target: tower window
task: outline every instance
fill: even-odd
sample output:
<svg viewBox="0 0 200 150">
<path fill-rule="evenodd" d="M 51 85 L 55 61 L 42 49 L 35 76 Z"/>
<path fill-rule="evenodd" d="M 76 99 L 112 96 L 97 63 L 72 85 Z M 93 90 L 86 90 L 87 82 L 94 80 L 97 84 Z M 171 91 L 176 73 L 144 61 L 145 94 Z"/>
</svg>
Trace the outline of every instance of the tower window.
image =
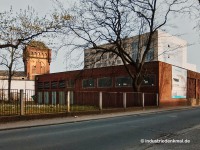
<svg viewBox="0 0 200 150">
<path fill-rule="evenodd" d="M 32 73 L 35 74 L 36 74 L 36 66 L 32 66 Z"/>
</svg>

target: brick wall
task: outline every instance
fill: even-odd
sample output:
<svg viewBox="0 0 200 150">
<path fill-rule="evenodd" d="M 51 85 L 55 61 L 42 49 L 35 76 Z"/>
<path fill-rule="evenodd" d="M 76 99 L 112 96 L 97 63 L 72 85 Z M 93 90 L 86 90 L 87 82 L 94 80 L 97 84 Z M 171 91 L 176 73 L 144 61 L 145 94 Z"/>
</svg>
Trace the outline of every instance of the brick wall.
<svg viewBox="0 0 200 150">
<path fill-rule="evenodd" d="M 134 92 L 133 87 L 116 87 L 115 82 L 116 78 L 120 76 L 128 76 L 128 74 L 123 66 L 115 66 L 113 67 L 98 68 L 92 69 L 88 69 L 76 71 L 72 71 L 57 73 L 42 75 L 37 76 L 35 86 L 36 84 L 36 92 L 39 91 L 43 92 L 46 91 L 52 92 L 53 91 L 65 91 L 63 92 L 72 91 L 95 91 L 100 92 L 98 91 L 115 92 Z M 159 102 L 160 106 L 170 106 L 187 105 L 187 99 L 188 98 L 199 98 L 200 92 L 200 74 L 192 71 L 187 71 L 187 77 L 188 75 L 187 83 L 187 98 L 186 98 L 172 98 L 172 65 L 161 62 L 152 62 L 146 64 L 147 72 L 149 74 L 155 74 L 155 85 L 151 86 L 142 86 L 141 89 L 142 92 L 151 93 L 159 93 Z M 67 82 L 72 79 L 75 80 L 75 84 L 73 88 L 68 87 L 62 88 L 57 87 L 52 89 L 51 87 L 51 83 L 56 81 L 58 82 L 64 80 Z M 97 79 L 103 77 L 112 77 L 113 83 L 111 87 L 107 88 L 99 88 L 97 85 Z M 91 88 L 82 88 L 82 79 L 95 78 L 95 87 Z M 44 83 L 49 81 L 50 87 L 47 89 L 43 88 L 38 90 L 38 83 Z M 50 94 L 50 100 L 51 98 L 51 92 Z"/>
<path fill-rule="evenodd" d="M 75 87 L 73 88 L 67 88 L 64 90 L 88 91 L 98 91 L 125 92 L 132 92 L 134 91 L 132 87 L 116 87 L 115 85 L 115 81 L 116 77 L 122 77 L 129 76 L 124 67 L 122 66 L 114 66 L 112 67 L 98 68 L 81 70 L 77 71 L 71 71 L 58 73 L 48 74 L 37 76 L 36 81 L 36 91 L 37 89 L 37 83 L 40 82 L 47 82 L 58 81 L 64 80 L 68 81 L 71 79 L 75 80 Z M 150 92 L 154 93 L 158 92 L 158 75 L 157 77 L 158 71 L 158 62 L 151 62 L 153 63 L 149 63 L 149 65 L 146 65 L 148 71 L 147 72 L 148 74 L 152 74 L 155 75 L 155 85 L 151 86 L 143 86 L 141 87 L 141 91 L 146 92 Z M 112 87 L 108 88 L 98 88 L 97 85 L 97 80 L 98 78 L 102 78 L 105 77 L 112 77 L 112 83 L 113 81 Z M 82 80 L 84 79 L 88 79 L 90 78 L 94 78 L 95 80 L 95 87 L 93 88 L 83 88 L 82 85 Z M 58 91 L 61 89 L 57 88 L 52 90 L 56 91 Z M 43 90 L 50 91 L 53 89 L 49 88 L 51 89 L 43 89 Z"/>
</svg>

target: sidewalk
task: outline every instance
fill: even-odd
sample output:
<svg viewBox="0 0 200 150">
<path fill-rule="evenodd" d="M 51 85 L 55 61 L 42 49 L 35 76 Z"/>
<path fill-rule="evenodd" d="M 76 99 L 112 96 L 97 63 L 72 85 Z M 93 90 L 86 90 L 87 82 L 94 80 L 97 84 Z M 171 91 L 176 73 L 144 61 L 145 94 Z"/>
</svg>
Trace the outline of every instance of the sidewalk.
<svg viewBox="0 0 200 150">
<path fill-rule="evenodd" d="M 153 113 L 157 113 L 166 111 L 177 110 L 191 109 L 195 108 L 200 107 L 200 106 L 182 106 L 178 107 L 161 108 L 157 108 L 146 110 L 140 110 L 125 112 L 121 112 L 105 114 L 90 115 L 69 117 L 64 117 L 48 119 L 42 119 L 23 121 L 11 122 L 5 123 L 1 123 L 0 126 L 0 131 L 3 130 L 15 129 L 22 128 L 27 128 L 39 126 L 53 125 L 58 124 L 71 123 L 85 121 L 90 120 L 94 120 L 108 118 L 124 116 L 131 115 L 143 115 Z"/>
</svg>

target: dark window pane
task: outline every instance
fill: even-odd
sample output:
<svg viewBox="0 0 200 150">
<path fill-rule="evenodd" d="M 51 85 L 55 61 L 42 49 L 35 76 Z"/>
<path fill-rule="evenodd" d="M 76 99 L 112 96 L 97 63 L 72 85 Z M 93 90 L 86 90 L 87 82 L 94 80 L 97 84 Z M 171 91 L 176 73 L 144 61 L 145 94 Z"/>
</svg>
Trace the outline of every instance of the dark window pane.
<svg viewBox="0 0 200 150">
<path fill-rule="evenodd" d="M 60 82 L 59 80 L 59 88 L 65 88 L 66 84 L 66 81 L 65 80 L 61 80 Z"/>
<path fill-rule="evenodd" d="M 146 75 L 148 76 L 144 77 L 144 79 L 142 83 L 142 85 L 147 86 L 154 86 L 155 84 L 155 75 Z"/>
<path fill-rule="evenodd" d="M 84 88 L 91 88 L 95 87 L 94 84 L 95 80 L 93 79 L 84 79 L 82 82 L 83 89 Z"/>
<path fill-rule="evenodd" d="M 68 82 L 67 87 L 69 88 L 73 88 L 75 84 L 75 81 L 70 79 Z"/>
<path fill-rule="evenodd" d="M 51 88 L 53 89 L 57 88 L 58 82 L 57 81 L 53 81 L 52 83 L 51 81 Z"/>
<path fill-rule="evenodd" d="M 117 77 L 116 80 L 116 87 L 128 87 L 132 86 L 132 79 L 129 77 Z"/>
<path fill-rule="evenodd" d="M 152 61 L 154 58 L 154 48 L 151 48 L 148 52 L 146 56 L 145 61 Z"/>
<path fill-rule="evenodd" d="M 44 82 L 44 89 L 49 89 L 50 87 L 50 83 L 48 82 Z"/>
<path fill-rule="evenodd" d="M 38 89 L 43 89 L 43 82 L 38 82 Z"/>
<path fill-rule="evenodd" d="M 98 87 L 111 87 L 112 85 L 112 78 L 108 77 L 104 78 L 99 78 L 98 81 Z"/>
</svg>

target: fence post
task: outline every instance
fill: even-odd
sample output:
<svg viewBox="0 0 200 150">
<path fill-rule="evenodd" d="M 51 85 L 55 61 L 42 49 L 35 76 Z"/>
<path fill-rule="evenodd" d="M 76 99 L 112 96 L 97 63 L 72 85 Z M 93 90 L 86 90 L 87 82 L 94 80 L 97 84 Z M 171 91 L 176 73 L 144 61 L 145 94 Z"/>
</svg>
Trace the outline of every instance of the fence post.
<svg viewBox="0 0 200 150">
<path fill-rule="evenodd" d="M 3 93 L 3 87 L 2 89 L 2 95 L 1 99 L 4 100 Z"/>
<path fill-rule="evenodd" d="M 70 112 L 70 91 L 68 91 L 67 96 L 67 112 Z"/>
<path fill-rule="evenodd" d="M 142 106 L 144 109 L 144 93 L 142 93 Z"/>
<path fill-rule="evenodd" d="M 102 92 L 99 92 L 99 108 L 101 112 L 102 109 Z"/>
<path fill-rule="evenodd" d="M 126 93 L 123 93 L 123 108 L 126 109 Z"/>
<path fill-rule="evenodd" d="M 159 106 L 159 102 L 158 93 L 156 93 L 156 98 L 157 106 Z"/>
<path fill-rule="evenodd" d="M 20 114 L 21 116 L 24 115 L 24 108 L 23 95 L 23 89 L 20 89 Z"/>
</svg>

